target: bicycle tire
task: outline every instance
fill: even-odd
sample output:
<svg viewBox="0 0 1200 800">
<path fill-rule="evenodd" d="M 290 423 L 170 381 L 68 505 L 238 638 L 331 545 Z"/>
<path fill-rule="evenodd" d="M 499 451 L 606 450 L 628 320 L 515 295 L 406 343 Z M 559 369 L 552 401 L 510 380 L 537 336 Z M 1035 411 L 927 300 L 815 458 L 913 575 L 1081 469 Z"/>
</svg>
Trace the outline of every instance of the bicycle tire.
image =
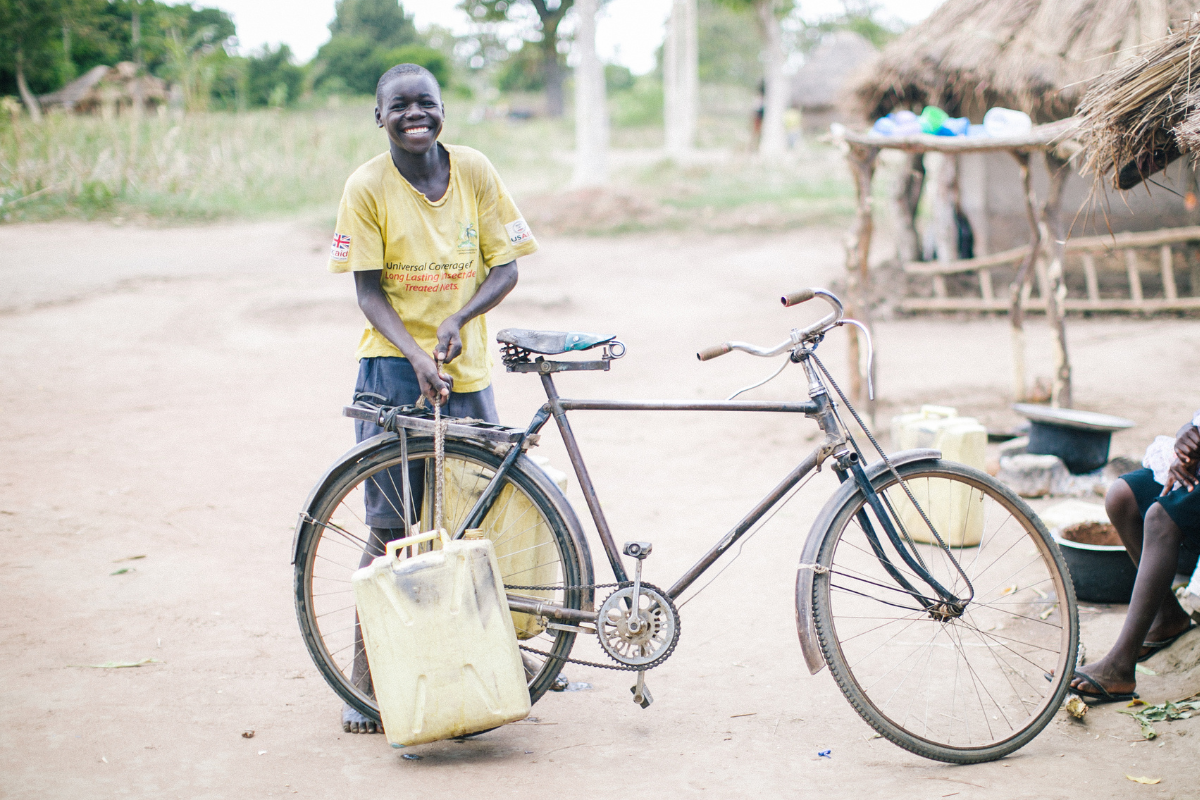
<svg viewBox="0 0 1200 800">
<path fill-rule="evenodd" d="M 381 716 L 368 680 L 354 678 L 355 657 L 363 659 L 350 579 L 356 569 L 384 544 L 372 540 L 371 529 L 353 505 L 360 500 L 365 482 L 394 474 L 388 471 L 402 463 L 403 451 L 398 438 L 340 469 L 309 506 L 310 521 L 301 531 L 296 553 L 294 587 L 297 617 L 307 647 L 316 667 L 338 696 L 368 718 L 378 721 Z M 575 586 L 592 584 L 592 562 L 580 525 L 564 495 L 545 473 L 522 454 L 509 472 L 481 528 L 498 544 L 498 557 L 504 583 Z M 449 439 L 445 441 L 447 485 L 467 486 L 465 481 L 454 482 L 454 475 L 471 474 L 473 483 L 456 501 L 448 497 L 444 525 L 452 532 L 474 503 L 470 491 L 477 497 L 502 462 L 502 455 L 473 441 Z M 572 647 L 576 633 L 554 629 L 532 635 L 530 643 L 560 658 L 525 657 L 531 701 L 536 702 L 552 685 Z M 539 580 L 529 580 L 529 555 L 508 557 L 499 549 L 515 537 L 531 535 L 552 538 L 554 554 L 549 556 L 545 541 L 525 550 L 539 551 L 534 571 Z M 573 590 L 539 593 L 573 609 L 592 608 L 593 590 Z M 433 439 L 428 437 L 409 437 L 407 447 L 409 464 L 433 462 Z M 515 506 L 523 511 L 502 530 L 495 530 L 493 523 Z M 423 502 L 421 529 L 428 529 L 432 502 Z M 529 508 L 536 508 L 537 520 L 529 516 Z M 506 574 L 520 568 L 524 574 Z"/>
<path fill-rule="evenodd" d="M 857 713 L 882 736 L 910 752 L 938 761 L 963 764 L 996 760 L 1026 745 L 1048 725 L 1067 693 L 1078 646 L 1078 621 L 1073 585 L 1059 549 L 1033 510 L 1010 490 L 983 472 L 950 461 L 927 461 L 898 466 L 897 471 L 942 536 L 959 538 L 950 546 L 970 579 L 976 595 L 959 617 L 939 620 L 889 577 L 864 528 L 860 512 L 866 513 L 891 561 L 913 585 L 929 589 L 894 553 L 858 490 L 836 510 L 817 555 L 819 568 L 813 582 L 814 625 L 824 658 L 838 686 Z M 927 527 L 894 476 L 885 470 L 872 484 L 888 501 L 888 513 L 916 540 Z M 936 544 L 913 544 L 928 570 L 961 598 L 966 587 Z M 978 545 L 968 543 L 977 524 L 980 538 Z M 923 663 L 920 676 L 910 684 L 914 671 Z"/>
</svg>

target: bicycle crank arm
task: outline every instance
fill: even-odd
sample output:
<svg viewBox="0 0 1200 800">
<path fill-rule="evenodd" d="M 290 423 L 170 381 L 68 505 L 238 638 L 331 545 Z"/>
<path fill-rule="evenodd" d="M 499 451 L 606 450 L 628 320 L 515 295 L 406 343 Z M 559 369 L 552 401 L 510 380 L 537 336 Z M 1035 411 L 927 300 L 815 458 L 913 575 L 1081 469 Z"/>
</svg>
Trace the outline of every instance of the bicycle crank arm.
<svg viewBox="0 0 1200 800">
<path fill-rule="evenodd" d="M 559 621 L 575 623 L 587 622 L 595 623 L 598 617 L 597 612 L 565 608 L 551 602 L 535 598 L 510 594 L 506 594 L 507 599 L 510 610 L 516 612 Z"/>
<path fill-rule="evenodd" d="M 645 671 L 638 671 L 636 683 L 630 690 L 633 695 L 633 700 L 644 709 L 650 706 L 653 702 L 653 698 L 648 688 L 645 684 Z"/>
</svg>

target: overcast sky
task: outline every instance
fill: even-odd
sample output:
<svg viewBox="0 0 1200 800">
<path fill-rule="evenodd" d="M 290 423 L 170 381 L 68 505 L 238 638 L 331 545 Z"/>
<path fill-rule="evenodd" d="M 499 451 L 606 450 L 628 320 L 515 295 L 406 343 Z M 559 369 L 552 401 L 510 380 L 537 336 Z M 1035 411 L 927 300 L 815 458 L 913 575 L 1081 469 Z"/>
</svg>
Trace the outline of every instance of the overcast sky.
<svg viewBox="0 0 1200 800">
<path fill-rule="evenodd" d="M 242 52 L 248 52 L 265 44 L 287 43 L 301 62 L 309 60 L 328 37 L 327 23 L 334 17 L 334 0 L 201 0 L 201 5 L 214 5 L 231 13 L 236 23 Z M 602 56 L 607 60 L 623 64 L 636 73 L 643 73 L 652 69 L 655 50 L 662 43 L 664 23 L 669 12 L 670 0 L 610 0 L 603 10 L 597 33 Z M 470 20 L 457 8 L 458 0 L 408 0 L 402 4 L 413 15 L 419 29 L 436 23 L 457 33 L 465 33 Z M 909 23 L 922 20 L 943 0 L 881 0 L 884 16 L 898 18 Z M 810 19 L 836 13 L 842 8 L 840 0 L 798 0 L 802 13 Z"/>
</svg>

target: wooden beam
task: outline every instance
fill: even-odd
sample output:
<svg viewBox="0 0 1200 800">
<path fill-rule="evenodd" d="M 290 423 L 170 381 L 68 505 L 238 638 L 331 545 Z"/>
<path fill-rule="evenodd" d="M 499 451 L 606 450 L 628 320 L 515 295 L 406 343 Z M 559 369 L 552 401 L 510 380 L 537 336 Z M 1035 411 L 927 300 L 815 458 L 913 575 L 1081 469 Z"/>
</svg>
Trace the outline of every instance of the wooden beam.
<svg viewBox="0 0 1200 800">
<path fill-rule="evenodd" d="M 1123 233 L 1110 236 L 1081 237 L 1068 240 L 1064 247 L 1065 254 L 1106 253 L 1125 248 L 1156 247 L 1164 245 L 1200 241 L 1200 226 L 1135 233 Z M 982 268 L 1000 266 L 1020 261 L 1030 249 L 1027 245 L 979 258 L 936 263 L 930 262 L 911 262 L 903 264 L 903 271 L 912 274 L 950 274 L 971 271 Z"/>
<path fill-rule="evenodd" d="M 1135 250 L 1131 248 L 1125 250 L 1125 257 L 1127 274 L 1130 288 L 1130 294 L 1131 300 L 1135 303 L 1141 303 L 1143 300 L 1143 291 L 1137 259 L 1137 255 Z"/>
<path fill-rule="evenodd" d="M 1175 300 L 1177 297 L 1177 290 L 1173 268 L 1171 246 L 1164 244 L 1161 248 L 1160 253 L 1162 280 L 1164 288 L 1164 297 L 1168 300 Z"/>
<path fill-rule="evenodd" d="M 1200 310 L 1200 297 L 1178 297 L 1174 300 L 1151 298 L 1136 302 L 1130 299 L 1114 298 L 1095 301 L 1079 298 L 1068 298 L 1063 304 L 1066 311 L 1071 313 L 1100 312 L 1156 313 L 1154 312 Z M 898 303 L 900 310 L 906 312 L 936 311 L 941 312 L 971 311 L 976 312 L 1009 312 L 1009 304 L 1002 300 L 985 301 L 980 298 L 964 297 L 941 298 L 903 298 Z M 1029 300 L 1023 306 L 1025 312 L 1045 313 L 1045 300 L 1038 298 Z"/>
<path fill-rule="evenodd" d="M 1100 298 L 1098 283 L 1098 278 L 1094 258 L 1091 253 L 1084 253 L 1082 257 L 1083 264 L 1087 289 L 1088 300 L 1092 302 L 1099 302 Z"/>
</svg>

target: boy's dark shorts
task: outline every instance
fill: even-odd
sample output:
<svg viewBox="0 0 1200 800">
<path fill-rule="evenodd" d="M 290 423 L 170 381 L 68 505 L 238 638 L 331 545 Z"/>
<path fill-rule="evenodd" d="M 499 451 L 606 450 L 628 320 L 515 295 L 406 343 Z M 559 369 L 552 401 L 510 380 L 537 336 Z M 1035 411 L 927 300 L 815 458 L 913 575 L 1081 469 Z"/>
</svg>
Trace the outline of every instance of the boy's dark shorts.
<svg viewBox="0 0 1200 800">
<path fill-rule="evenodd" d="M 1200 487 L 1190 492 L 1183 488 L 1176 488 L 1165 496 L 1160 496 L 1164 486 L 1154 480 L 1152 469 L 1144 468 L 1121 476 L 1133 493 L 1143 520 L 1153 503 L 1158 503 L 1184 534 L 1184 539 L 1194 543 L 1200 541 Z"/>
<path fill-rule="evenodd" d="M 371 392 L 387 398 L 385 405 L 403 405 L 416 403 L 420 396 L 419 381 L 408 359 L 395 357 L 373 357 L 360 359 L 358 376 L 354 392 Z M 402 474 L 398 467 L 376 474 L 377 480 L 366 482 L 366 523 L 375 528 L 404 528 L 399 492 L 395 487 L 402 487 Z M 462 393 L 452 392 L 444 412 L 450 417 L 468 417 L 494 423 L 499 422 L 491 386 L 479 391 Z M 416 464 L 409 470 L 412 490 L 418 515 L 424 477 L 423 464 Z M 356 441 L 360 442 L 384 432 L 378 425 L 362 420 L 355 420 Z"/>
</svg>

